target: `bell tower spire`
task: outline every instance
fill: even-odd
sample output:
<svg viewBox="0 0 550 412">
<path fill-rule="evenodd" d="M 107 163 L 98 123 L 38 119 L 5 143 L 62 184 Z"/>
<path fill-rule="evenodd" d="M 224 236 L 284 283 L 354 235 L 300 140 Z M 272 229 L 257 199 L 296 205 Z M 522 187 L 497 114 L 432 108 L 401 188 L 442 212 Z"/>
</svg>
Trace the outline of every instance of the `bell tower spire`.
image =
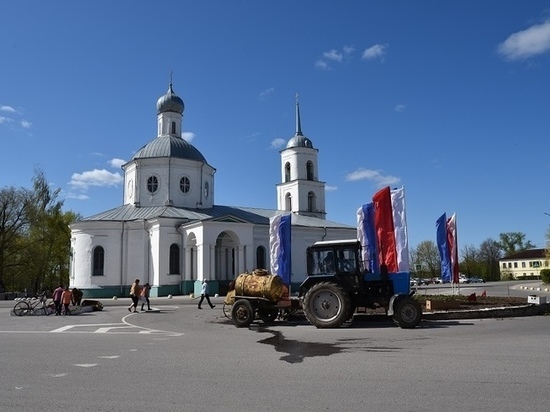
<svg viewBox="0 0 550 412">
<path fill-rule="evenodd" d="M 314 148 L 310 139 L 303 135 L 301 125 L 301 120 L 298 94 L 296 94 L 296 107 L 295 118 L 296 124 L 295 135 L 288 142 L 285 149 L 281 150 L 281 167 L 282 183 L 277 184 L 277 201 L 278 209 L 303 215 L 325 219 L 326 215 L 325 206 L 325 182 L 318 181 L 318 150 Z"/>
<path fill-rule="evenodd" d="M 299 96 L 297 92 L 296 95 L 296 129 L 295 136 L 303 136 L 301 129 L 300 111 L 299 108 Z"/>
</svg>

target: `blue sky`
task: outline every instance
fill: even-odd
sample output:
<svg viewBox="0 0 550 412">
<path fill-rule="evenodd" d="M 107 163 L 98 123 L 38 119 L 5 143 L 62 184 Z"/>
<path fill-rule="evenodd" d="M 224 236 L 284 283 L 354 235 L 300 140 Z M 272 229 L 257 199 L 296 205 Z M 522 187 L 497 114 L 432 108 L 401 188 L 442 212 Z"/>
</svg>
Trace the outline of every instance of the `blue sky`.
<svg viewBox="0 0 550 412">
<path fill-rule="evenodd" d="M 37 1 L 4 1 L 0 15 L 0 186 L 30 187 L 35 168 L 40 166 L 53 188 L 60 188 L 66 209 L 88 216 L 123 204 L 121 165 L 156 135 L 156 100 L 166 92 L 172 71 L 175 92 L 185 101 L 183 136 L 194 144 L 215 169 L 215 204 L 276 208 L 276 185 L 281 179 L 279 150 L 295 133 L 295 94 L 299 95 L 303 132 L 319 151 L 320 179 L 327 185 L 326 204 L 329 220 L 355 225 L 357 209 L 383 186 L 405 187 L 409 238 L 412 247 L 425 240 L 435 241 L 435 222 L 442 213 L 457 214 L 458 246 L 477 245 L 504 232 L 521 231 L 536 245 L 543 248 L 550 217 L 549 173 L 550 169 L 550 4 L 546 1 L 471 0 L 451 1 L 208 1 Z"/>
</svg>

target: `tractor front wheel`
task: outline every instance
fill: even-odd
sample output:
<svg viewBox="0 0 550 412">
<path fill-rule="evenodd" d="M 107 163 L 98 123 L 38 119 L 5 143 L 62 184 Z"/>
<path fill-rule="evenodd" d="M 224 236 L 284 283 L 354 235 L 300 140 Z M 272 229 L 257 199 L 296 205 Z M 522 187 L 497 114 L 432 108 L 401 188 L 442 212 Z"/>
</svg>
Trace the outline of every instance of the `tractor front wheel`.
<svg viewBox="0 0 550 412">
<path fill-rule="evenodd" d="M 420 322 L 422 318 L 422 311 L 420 303 L 416 299 L 406 296 L 408 297 L 400 298 L 395 302 L 395 308 L 393 318 L 394 322 L 400 327 L 406 329 L 411 329 L 416 327 Z"/>
</svg>

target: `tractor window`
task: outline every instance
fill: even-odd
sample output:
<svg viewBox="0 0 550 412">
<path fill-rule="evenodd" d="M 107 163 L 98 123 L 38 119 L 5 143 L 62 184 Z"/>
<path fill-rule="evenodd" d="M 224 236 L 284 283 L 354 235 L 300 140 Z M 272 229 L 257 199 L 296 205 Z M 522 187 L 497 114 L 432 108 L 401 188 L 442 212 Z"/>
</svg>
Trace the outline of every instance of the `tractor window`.
<svg viewBox="0 0 550 412">
<path fill-rule="evenodd" d="M 317 275 L 341 273 L 355 273 L 359 270 L 358 265 L 356 249 L 354 248 L 335 248 L 319 249 L 313 248 L 308 251 L 307 261 L 308 269 L 308 275 Z"/>
<path fill-rule="evenodd" d="M 356 250 L 347 249 L 338 251 L 338 271 L 343 272 L 355 272 L 356 268 L 355 251 Z"/>
<path fill-rule="evenodd" d="M 335 273 L 335 261 L 332 249 L 326 250 L 321 250 L 315 249 L 309 251 L 308 256 L 308 275 L 317 275 L 331 273 Z"/>
</svg>

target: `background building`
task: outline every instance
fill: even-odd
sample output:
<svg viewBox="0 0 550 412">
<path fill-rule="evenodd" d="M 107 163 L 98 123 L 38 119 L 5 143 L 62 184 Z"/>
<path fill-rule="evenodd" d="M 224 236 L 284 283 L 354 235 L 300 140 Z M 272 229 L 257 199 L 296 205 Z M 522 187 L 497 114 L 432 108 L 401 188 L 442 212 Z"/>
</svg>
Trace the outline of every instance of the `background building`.
<svg viewBox="0 0 550 412">
<path fill-rule="evenodd" d="M 530 249 L 524 251 L 518 252 L 499 260 L 501 279 L 529 279 L 540 278 L 540 270 L 549 268 L 549 262 L 546 256 L 546 249 Z"/>
</svg>

